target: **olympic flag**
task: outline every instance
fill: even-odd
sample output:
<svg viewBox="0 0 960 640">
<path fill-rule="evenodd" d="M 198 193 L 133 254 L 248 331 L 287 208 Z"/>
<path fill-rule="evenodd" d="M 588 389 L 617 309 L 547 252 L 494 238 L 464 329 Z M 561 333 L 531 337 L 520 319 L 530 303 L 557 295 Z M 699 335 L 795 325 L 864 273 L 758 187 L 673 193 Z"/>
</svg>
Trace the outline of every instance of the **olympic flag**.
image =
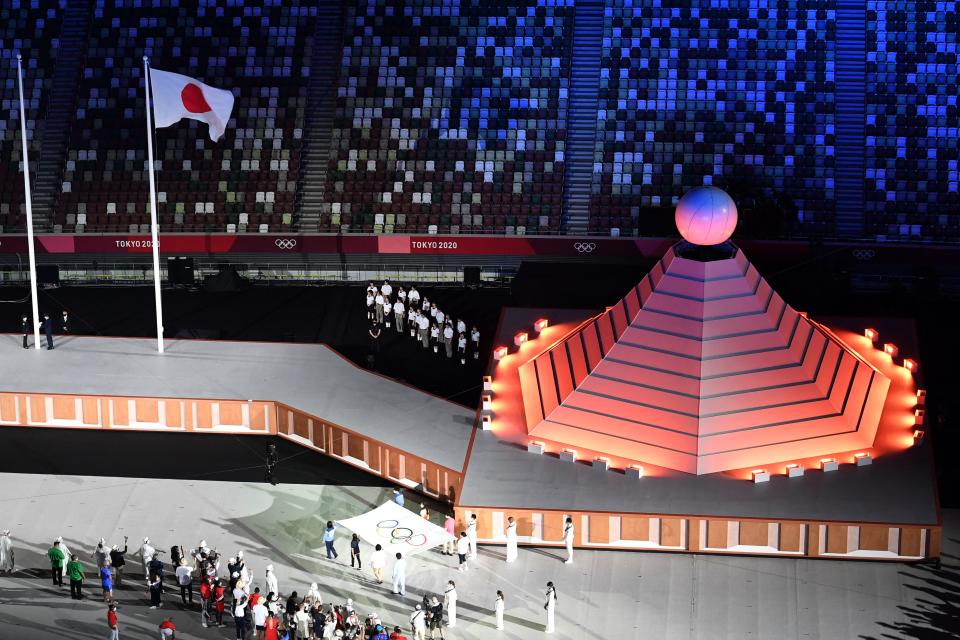
<svg viewBox="0 0 960 640">
<path fill-rule="evenodd" d="M 392 501 L 388 502 L 365 514 L 344 520 L 339 520 L 338 524 L 353 531 L 363 540 L 372 545 L 380 544 L 389 555 L 399 552 L 405 557 L 428 550 L 454 538 L 442 528 L 428 521 Z"/>
</svg>

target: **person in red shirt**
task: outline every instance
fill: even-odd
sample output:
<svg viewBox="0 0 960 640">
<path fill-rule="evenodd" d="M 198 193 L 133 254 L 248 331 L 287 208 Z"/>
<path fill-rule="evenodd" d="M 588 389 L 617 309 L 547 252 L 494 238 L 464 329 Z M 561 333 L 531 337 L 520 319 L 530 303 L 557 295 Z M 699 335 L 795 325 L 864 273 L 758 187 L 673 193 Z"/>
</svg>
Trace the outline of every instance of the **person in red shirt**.
<svg viewBox="0 0 960 640">
<path fill-rule="evenodd" d="M 111 603 L 109 606 L 107 614 L 107 623 L 111 631 L 110 640 L 119 640 L 118 627 L 118 620 L 116 612 L 116 605 Z"/>
<path fill-rule="evenodd" d="M 249 605 L 251 610 L 261 600 L 262 596 L 260 592 L 260 588 L 256 587 L 253 594 L 249 598 Z"/>
<path fill-rule="evenodd" d="M 389 635 L 390 640 L 407 640 L 407 638 L 402 632 L 401 627 L 396 626 L 393 632 Z"/>
<path fill-rule="evenodd" d="M 279 621 L 273 611 L 271 611 L 268 616 L 265 622 L 263 640 L 279 640 Z"/>
<path fill-rule="evenodd" d="M 209 610 L 211 597 L 213 596 L 212 580 L 208 578 L 204 578 L 201 582 L 200 587 L 201 609 L 201 620 L 203 627 L 209 627 L 210 615 Z"/>
<path fill-rule="evenodd" d="M 161 638 L 172 640 L 175 640 L 175 634 L 176 628 L 172 618 L 167 617 L 159 626 Z"/>
<path fill-rule="evenodd" d="M 215 580 L 214 585 L 216 621 L 218 626 L 226 626 L 223 622 L 223 615 L 225 604 L 225 588 L 219 580 Z"/>
</svg>

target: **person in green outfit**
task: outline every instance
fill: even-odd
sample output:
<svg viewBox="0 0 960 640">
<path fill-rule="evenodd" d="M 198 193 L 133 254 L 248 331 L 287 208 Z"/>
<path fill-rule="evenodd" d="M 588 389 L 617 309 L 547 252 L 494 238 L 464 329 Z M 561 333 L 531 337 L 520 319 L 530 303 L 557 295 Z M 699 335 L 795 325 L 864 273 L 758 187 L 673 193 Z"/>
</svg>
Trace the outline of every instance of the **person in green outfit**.
<svg viewBox="0 0 960 640">
<path fill-rule="evenodd" d="M 79 561 L 76 554 L 72 554 L 70 562 L 67 563 L 67 572 L 70 582 L 71 598 L 79 600 L 82 599 L 83 567 Z"/>
<path fill-rule="evenodd" d="M 51 570 L 53 586 L 63 587 L 63 582 L 62 578 L 63 574 L 63 566 L 65 555 L 61 548 L 59 540 L 56 540 L 48 551 L 47 554 L 51 564 Z"/>
</svg>

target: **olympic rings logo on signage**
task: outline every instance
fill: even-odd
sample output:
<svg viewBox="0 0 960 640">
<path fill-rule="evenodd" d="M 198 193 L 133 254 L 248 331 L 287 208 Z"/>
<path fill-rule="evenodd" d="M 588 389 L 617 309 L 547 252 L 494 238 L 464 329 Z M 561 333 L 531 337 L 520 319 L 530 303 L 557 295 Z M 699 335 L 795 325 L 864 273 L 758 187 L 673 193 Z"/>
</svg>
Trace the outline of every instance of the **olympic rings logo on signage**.
<svg viewBox="0 0 960 640">
<path fill-rule="evenodd" d="M 396 520 L 382 520 L 377 525 L 377 535 L 382 538 L 388 540 L 390 544 L 406 544 L 413 547 L 421 547 L 427 544 L 427 537 L 424 533 L 414 534 L 412 529 L 405 527 L 399 527 L 399 522 Z"/>
<path fill-rule="evenodd" d="M 578 253 L 592 253 L 597 247 L 596 243 L 590 242 L 577 242 L 573 244 L 575 249 Z"/>
<path fill-rule="evenodd" d="M 279 249 L 284 250 L 289 250 L 295 248 L 297 244 L 297 239 L 291 239 L 281 238 L 275 240 L 275 244 Z"/>
<path fill-rule="evenodd" d="M 856 259 L 861 260 L 869 260 L 875 258 L 875 251 L 871 249 L 852 249 L 852 254 Z"/>
</svg>

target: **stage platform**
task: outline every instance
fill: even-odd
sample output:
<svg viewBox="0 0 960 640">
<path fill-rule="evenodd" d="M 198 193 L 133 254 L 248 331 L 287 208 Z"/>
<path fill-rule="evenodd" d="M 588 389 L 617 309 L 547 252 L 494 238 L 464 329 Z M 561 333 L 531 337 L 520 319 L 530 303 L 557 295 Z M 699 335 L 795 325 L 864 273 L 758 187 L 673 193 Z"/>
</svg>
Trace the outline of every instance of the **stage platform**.
<svg viewBox="0 0 960 640">
<path fill-rule="evenodd" d="M 929 441 L 904 447 L 908 425 L 881 427 L 873 465 L 856 466 L 847 455 L 837 471 L 824 473 L 807 460 L 804 477 L 786 478 L 782 462 L 771 466 L 771 481 L 757 485 L 749 481 L 750 469 L 698 475 L 647 465 L 644 478 L 629 477 L 615 458 L 606 469 L 581 450 L 579 462 L 561 460 L 556 449 L 541 455 L 529 453 L 515 398 L 499 373 L 493 408 L 499 418 L 494 432 L 473 429 L 478 412 L 359 368 L 324 345 L 180 340 L 167 341 L 168 353 L 157 355 L 153 339 L 62 337 L 53 352 L 20 349 L 18 336 L 6 336 L 0 374 L 0 425 L 135 431 L 276 435 L 401 485 L 454 504 L 459 527 L 476 512 L 480 542 L 504 545 L 506 517 L 515 516 L 521 545 L 561 546 L 564 519 L 575 518 L 577 546 L 588 548 L 855 559 L 919 560 L 939 555 L 941 528 Z M 595 312 L 587 310 L 505 309 L 498 329 L 497 344 L 511 344 L 514 332 L 547 315 L 553 324 L 498 365 L 510 371 Z M 879 327 L 885 336 L 897 336 L 904 353 L 916 352 L 910 322 L 892 321 Z M 912 379 L 891 369 L 902 410 L 912 412 Z"/>
<path fill-rule="evenodd" d="M 853 464 L 853 452 L 838 454 L 839 469 L 825 473 L 818 468 L 818 460 L 799 460 L 806 469 L 802 477 L 787 477 L 783 468 L 790 460 L 770 462 L 770 482 L 751 483 L 751 468 L 699 475 L 644 464 L 644 478 L 626 476 L 624 462 L 613 457 L 595 465 L 593 452 L 578 450 L 576 461 L 560 458 L 561 448 L 547 441 L 545 454 L 529 453 L 526 446 L 532 439 L 524 428 L 517 370 L 596 312 L 547 309 L 511 308 L 503 310 L 496 344 L 510 345 L 510 355 L 499 362 L 491 361 L 493 429 L 474 436 L 458 511 L 478 514 L 482 539 L 489 543 L 504 544 L 506 517 L 515 516 L 521 543 L 560 545 L 565 518 L 574 517 L 577 544 L 587 547 L 865 559 L 919 559 L 939 555 L 940 520 L 930 440 L 912 443 L 912 424 L 902 424 L 905 415 L 912 417 L 915 396 L 913 379 L 885 355 L 862 340 L 862 318 L 827 318 L 823 320 L 893 379 L 891 410 L 885 415 L 867 467 Z M 895 341 L 904 355 L 917 353 L 912 321 L 895 319 L 874 323 L 886 338 Z M 552 325 L 538 336 L 532 330 L 535 320 L 547 317 Z M 517 331 L 529 331 L 530 340 L 517 349 L 512 344 Z"/>
<path fill-rule="evenodd" d="M 20 336 L 3 336 L 4 355 L 0 362 L 0 424 L 61 427 L 131 429 L 281 435 L 409 486 L 421 486 L 430 493 L 446 495 L 459 485 L 476 411 L 357 367 L 326 345 L 188 340 L 167 340 L 165 355 L 157 354 L 155 340 L 72 336 L 58 337 L 53 352 L 20 349 Z"/>
</svg>

